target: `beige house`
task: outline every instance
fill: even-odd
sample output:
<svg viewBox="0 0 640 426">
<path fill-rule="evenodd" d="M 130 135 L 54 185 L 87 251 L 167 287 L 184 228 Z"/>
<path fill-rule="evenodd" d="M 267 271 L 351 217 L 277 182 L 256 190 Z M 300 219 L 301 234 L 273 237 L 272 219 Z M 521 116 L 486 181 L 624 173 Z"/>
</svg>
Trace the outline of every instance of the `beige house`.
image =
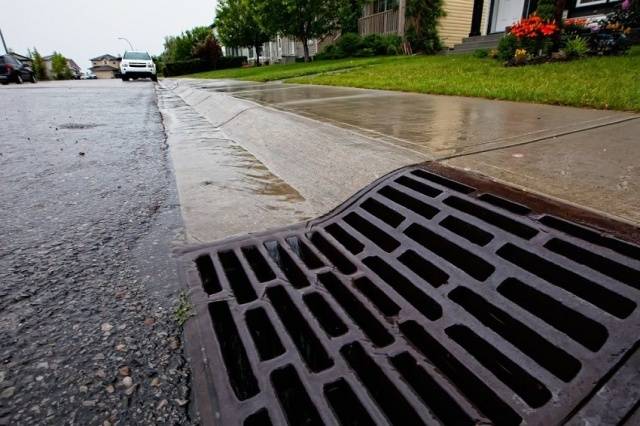
<svg viewBox="0 0 640 426">
<path fill-rule="evenodd" d="M 439 34 L 444 46 L 449 48 L 461 42 L 463 38 L 473 35 L 487 35 L 487 28 L 486 21 L 488 17 L 491 0 L 444 0 L 443 9 L 446 15 L 439 20 Z M 405 32 L 406 20 L 406 0 L 377 0 L 365 5 L 363 11 L 363 16 L 359 21 L 359 31 L 362 36 L 374 33 L 385 34 L 397 34 L 403 36 Z M 505 31 L 503 27 L 500 31 Z"/>
<path fill-rule="evenodd" d="M 451 48 L 459 44 L 465 39 L 471 37 L 495 35 L 489 38 L 497 42 L 499 35 L 514 23 L 534 12 L 537 7 L 538 0 L 443 0 L 443 9 L 446 15 L 440 19 L 438 27 L 440 37 L 445 48 Z M 360 35 L 366 35 L 374 33 L 404 35 L 406 23 L 406 0 L 375 0 L 364 5 L 362 17 L 358 22 Z M 564 17 L 595 16 L 610 12 L 615 4 L 620 0 L 569 0 L 564 11 Z"/>
<path fill-rule="evenodd" d="M 117 73 L 119 73 L 121 58 L 109 54 L 105 54 L 91 59 L 92 65 L 93 66 L 89 69 L 94 73 L 98 79 L 109 79 L 116 78 Z"/>
</svg>

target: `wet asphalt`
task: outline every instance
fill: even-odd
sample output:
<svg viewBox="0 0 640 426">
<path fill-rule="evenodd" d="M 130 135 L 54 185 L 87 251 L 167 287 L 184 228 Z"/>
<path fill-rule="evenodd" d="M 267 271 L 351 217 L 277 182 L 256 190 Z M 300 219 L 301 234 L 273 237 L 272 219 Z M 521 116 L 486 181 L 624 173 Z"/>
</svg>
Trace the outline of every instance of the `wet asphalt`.
<svg viewBox="0 0 640 426">
<path fill-rule="evenodd" d="M 189 416 L 189 375 L 180 340 L 181 329 L 174 317 L 180 291 L 171 250 L 183 240 L 182 225 L 163 127 L 153 83 L 110 80 L 1 87 L 0 146 L 0 424 L 188 424 L 194 421 Z"/>
</svg>

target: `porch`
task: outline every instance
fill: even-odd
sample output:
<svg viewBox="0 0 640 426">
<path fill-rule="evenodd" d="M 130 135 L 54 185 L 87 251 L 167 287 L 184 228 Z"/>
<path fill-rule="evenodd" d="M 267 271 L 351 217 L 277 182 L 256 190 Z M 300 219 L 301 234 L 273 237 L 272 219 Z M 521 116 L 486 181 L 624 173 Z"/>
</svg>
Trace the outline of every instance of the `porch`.
<svg viewBox="0 0 640 426">
<path fill-rule="evenodd" d="M 358 20 L 358 28 L 359 32 L 363 37 L 371 34 L 399 34 L 399 9 L 392 9 L 376 13 L 363 17 Z"/>
</svg>

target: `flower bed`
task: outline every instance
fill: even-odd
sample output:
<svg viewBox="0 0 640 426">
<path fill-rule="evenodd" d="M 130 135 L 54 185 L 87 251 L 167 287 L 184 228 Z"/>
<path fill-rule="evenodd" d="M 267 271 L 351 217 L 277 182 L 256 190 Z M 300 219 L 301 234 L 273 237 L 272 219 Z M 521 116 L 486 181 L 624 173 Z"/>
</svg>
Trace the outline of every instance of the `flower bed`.
<svg viewBox="0 0 640 426">
<path fill-rule="evenodd" d="M 535 14 L 521 20 L 508 29 L 506 35 L 501 40 L 497 49 L 488 55 L 504 62 L 508 66 L 515 66 L 581 58 L 596 55 L 617 55 L 626 53 L 638 34 L 637 27 L 640 27 L 640 0 L 624 0 L 616 11 L 609 15 L 600 19 L 574 18 L 557 23 L 551 19 L 545 19 Z"/>
</svg>

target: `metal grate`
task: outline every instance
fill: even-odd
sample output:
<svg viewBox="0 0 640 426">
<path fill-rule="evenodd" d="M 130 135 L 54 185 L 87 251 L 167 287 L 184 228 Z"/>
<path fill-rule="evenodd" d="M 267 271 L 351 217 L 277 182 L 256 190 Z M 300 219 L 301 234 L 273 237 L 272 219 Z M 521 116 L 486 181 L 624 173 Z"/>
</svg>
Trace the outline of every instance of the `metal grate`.
<svg viewBox="0 0 640 426">
<path fill-rule="evenodd" d="M 561 423 L 586 413 L 593 395 L 621 368 L 640 337 L 640 247 L 548 212 L 568 212 L 576 209 L 535 198 L 474 177 L 453 180 L 440 166 L 402 168 L 371 185 L 328 216 L 290 228 L 225 241 L 188 252 L 182 257 L 183 272 L 198 312 L 191 326 L 204 371 L 195 371 L 196 387 L 212 400 L 203 402 L 220 424 L 425 424 L 439 422 L 450 424 L 546 424 Z M 632 418 L 639 399 L 640 383 L 629 382 L 627 392 L 618 392 L 619 419 Z"/>
</svg>

